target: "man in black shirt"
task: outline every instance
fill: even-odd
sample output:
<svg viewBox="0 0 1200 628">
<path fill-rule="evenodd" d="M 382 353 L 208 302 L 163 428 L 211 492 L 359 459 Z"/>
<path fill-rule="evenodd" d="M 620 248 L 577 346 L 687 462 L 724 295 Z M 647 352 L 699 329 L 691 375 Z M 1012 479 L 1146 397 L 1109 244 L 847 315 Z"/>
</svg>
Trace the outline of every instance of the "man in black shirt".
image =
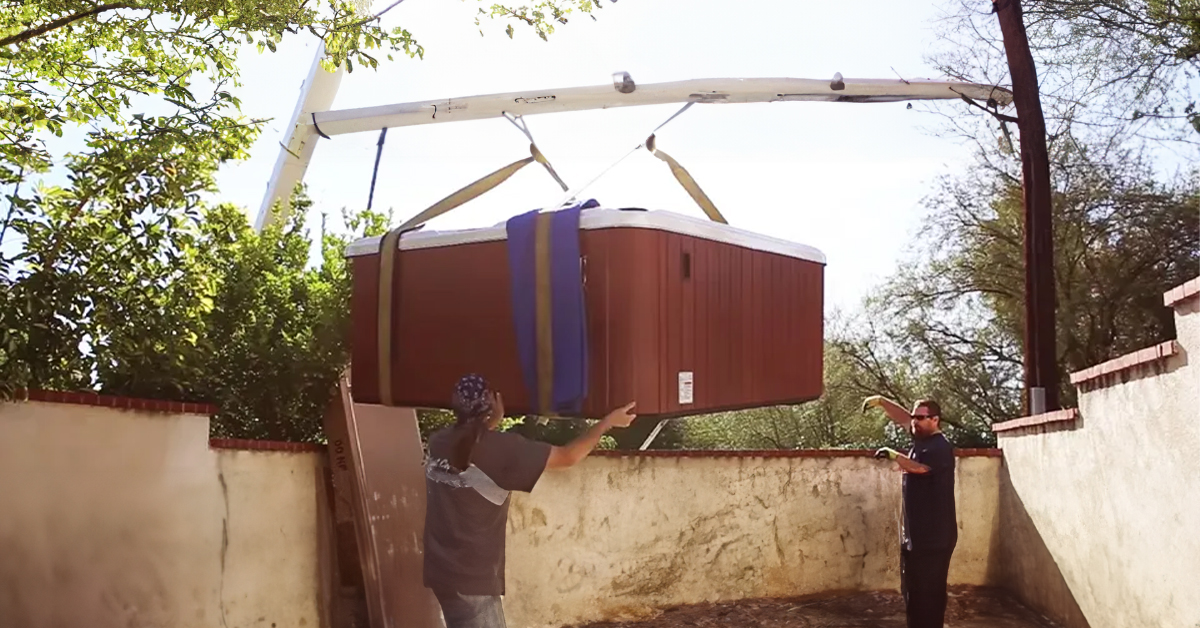
<svg viewBox="0 0 1200 628">
<path fill-rule="evenodd" d="M 863 408 L 879 407 L 894 421 L 911 430 L 914 445 L 907 455 L 886 447 L 876 451 L 876 457 L 893 459 L 904 473 L 902 490 L 901 565 L 901 587 L 906 606 L 908 628 L 942 628 L 944 624 L 949 563 L 957 541 L 957 525 L 954 494 L 955 459 L 952 446 L 940 430 L 940 406 L 933 400 L 919 400 L 910 414 L 895 402 L 880 396 L 871 396 L 864 401 Z"/>
<path fill-rule="evenodd" d="M 626 427 L 634 420 L 633 403 L 615 410 L 565 447 L 529 440 L 515 433 L 496 431 L 505 413 L 501 396 L 478 374 L 461 378 L 451 400 L 457 423 L 430 436 L 426 466 L 426 514 L 424 534 L 424 583 L 439 601 L 447 628 L 505 628 L 501 596 L 505 593 L 505 539 L 511 491 L 531 492 L 544 470 L 570 468 L 588 455 L 609 429 Z"/>
</svg>

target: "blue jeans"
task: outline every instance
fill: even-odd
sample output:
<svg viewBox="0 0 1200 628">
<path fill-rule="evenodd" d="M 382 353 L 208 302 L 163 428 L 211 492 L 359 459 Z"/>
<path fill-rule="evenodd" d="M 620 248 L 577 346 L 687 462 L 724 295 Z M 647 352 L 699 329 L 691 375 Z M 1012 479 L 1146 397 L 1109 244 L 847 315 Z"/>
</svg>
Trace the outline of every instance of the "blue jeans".
<svg viewBox="0 0 1200 628">
<path fill-rule="evenodd" d="M 466 595 L 454 592 L 434 591 L 435 595 L 441 607 L 447 628 L 506 628 L 501 596 Z"/>
</svg>

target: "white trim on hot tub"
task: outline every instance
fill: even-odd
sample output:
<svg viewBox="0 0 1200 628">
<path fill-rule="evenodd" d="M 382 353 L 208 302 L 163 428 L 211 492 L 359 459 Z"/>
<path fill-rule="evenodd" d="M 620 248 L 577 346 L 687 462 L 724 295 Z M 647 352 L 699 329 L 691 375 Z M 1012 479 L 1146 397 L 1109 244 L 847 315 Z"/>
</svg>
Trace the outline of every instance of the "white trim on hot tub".
<svg viewBox="0 0 1200 628">
<path fill-rule="evenodd" d="M 580 228 L 587 230 L 614 228 L 639 228 L 666 231 L 736 246 L 826 264 L 826 258 L 820 250 L 810 246 L 759 234 L 703 219 L 663 210 L 641 211 L 595 208 L 581 212 Z M 506 240 L 506 226 L 502 223 L 492 227 L 445 231 L 418 231 L 404 236 L 400 242 L 400 250 L 411 250 Z M 348 245 L 344 253 L 348 257 L 378 254 L 380 237 L 358 239 Z"/>
</svg>

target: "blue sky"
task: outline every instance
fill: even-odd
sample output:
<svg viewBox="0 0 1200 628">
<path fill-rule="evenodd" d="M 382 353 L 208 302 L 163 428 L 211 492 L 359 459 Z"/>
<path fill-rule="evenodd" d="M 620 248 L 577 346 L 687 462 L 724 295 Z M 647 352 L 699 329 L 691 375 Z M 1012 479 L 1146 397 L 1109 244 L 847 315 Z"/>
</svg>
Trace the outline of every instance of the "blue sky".
<svg viewBox="0 0 1200 628">
<path fill-rule="evenodd" d="M 399 58 L 374 70 L 358 70 L 344 77 L 333 109 L 487 93 L 609 83 L 611 72 L 625 70 L 639 83 L 710 77 L 769 77 L 830 78 L 838 71 L 848 78 L 939 78 L 922 57 L 934 46 L 935 3 L 856 2 L 846 3 L 750 0 L 736 2 L 644 0 L 605 1 L 596 21 L 578 14 L 545 42 L 519 27 L 513 41 L 503 34 L 504 23 L 482 20 L 483 38 L 474 24 L 475 11 L 489 4 L 472 0 L 408 0 L 386 15 L 384 25 L 407 27 L 426 48 L 425 60 Z M 827 254 L 826 307 L 852 308 L 870 288 L 893 271 L 923 213 L 920 202 L 939 175 L 960 170 L 971 159 L 968 145 L 932 133 L 939 120 L 919 106 L 909 111 L 904 104 L 774 103 L 696 106 L 658 133 L 659 146 L 685 165 L 733 225 L 815 246 Z M 393 209 L 397 220 L 413 214 L 487 172 L 527 155 L 525 138 L 506 121 L 499 119 L 396 129 L 389 132 L 376 191 L 375 209 Z M 314 49 L 315 39 L 300 35 L 284 41 L 277 53 L 260 55 L 250 47 L 241 56 L 244 86 L 238 90 L 248 117 L 271 118 L 248 161 L 224 167 L 220 176 L 220 197 L 256 212 Z M 570 186 L 586 182 L 639 142 L 678 106 L 660 106 L 529 116 L 528 123 L 540 147 Z M 375 153 L 376 132 L 322 139 L 305 179 L 318 212 L 365 206 Z M 638 206 L 701 215 L 663 163 L 640 150 L 584 193 L 608 206 Z M 430 224 L 439 229 L 487 225 L 557 200 L 561 191 L 543 170 L 528 167 L 497 189 Z M 964 104 L 951 102 L 937 106 L 971 116 Z"/>
</svg>

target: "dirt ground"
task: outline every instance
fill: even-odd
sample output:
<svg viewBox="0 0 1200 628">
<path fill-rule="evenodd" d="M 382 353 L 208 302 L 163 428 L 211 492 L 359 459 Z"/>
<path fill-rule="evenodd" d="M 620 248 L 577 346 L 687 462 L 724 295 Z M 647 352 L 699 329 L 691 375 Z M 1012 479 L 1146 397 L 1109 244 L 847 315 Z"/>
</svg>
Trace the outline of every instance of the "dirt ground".
<svg viewBox="0 0 1200 628">
<path fill-rule="evenodd" d="M 575 628 L 749 628 L 906 628 L 903 600 L 898 592 L 860 592 L 785 599 L 762 599 L 684 606 L 665 609 L 656 617 L 633 621 L 600 622 L 582 625 Z M 950 588 L 945 628 L 1058 628 L 1055 624 L 1024 607 L 1003 590 L 977 587 L 956 586 Z"/>
</svg>

